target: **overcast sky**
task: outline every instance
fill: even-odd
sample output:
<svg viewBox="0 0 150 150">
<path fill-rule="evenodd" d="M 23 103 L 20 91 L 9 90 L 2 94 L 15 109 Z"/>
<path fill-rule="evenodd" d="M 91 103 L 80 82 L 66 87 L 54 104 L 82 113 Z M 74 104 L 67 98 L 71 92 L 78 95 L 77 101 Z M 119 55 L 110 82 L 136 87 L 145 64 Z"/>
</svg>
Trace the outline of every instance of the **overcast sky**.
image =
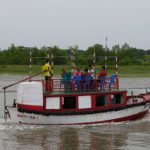
<svg viewBox="0 0 150 150">
<path fill-rule="evenodd" d="M 108 39 L 108 47 L 112 47 L 113 45 L 118 44 L 122 45 L 126 42 L 133 47 L 145 49 L 150 49 L 150 0 L 0 0 L 0 49 L 4 49 L 9 47 L 13 43 L 17 46 L 21 45 L 26 46 L 35 46 L 39 47 L 46 46 L 52 46 L 56 45 L 62 48 L 67 48 L 70 46 L 78 45 L 80 49 L 86 49 L 90 46 L 94 45 L 95 43 L 99 43 L 105 45 L 105 37 L 109 38 Z"/>
</svg>

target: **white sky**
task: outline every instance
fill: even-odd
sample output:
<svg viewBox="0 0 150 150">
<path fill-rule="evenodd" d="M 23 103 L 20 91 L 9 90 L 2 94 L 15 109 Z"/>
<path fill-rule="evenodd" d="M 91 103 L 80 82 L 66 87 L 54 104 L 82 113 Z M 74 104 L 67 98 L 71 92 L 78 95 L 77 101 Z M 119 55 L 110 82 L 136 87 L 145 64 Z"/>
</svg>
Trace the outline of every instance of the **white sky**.
<svg viewBox="0 0 150 150">
<path fill-rule="evenodd" d="M 46 46 L 52 46 L 56 45 L 62 48 L 67 48 L 70 46 L 78 45 L 80 49 L 86 49 L 90 46 L 94 45 L 95 43 L 99 43 L 105 45 L 105 38 L 107 35 L 108 41 L 108 47 L 112 47 L 113 45 L 118 44 L 123 45 L 126 41 L 130 46 L 145 49 L 150 49 L 150 0 L 0 0 L 0 49 L 4 49 L 9 47 L 13 43 L 18 46 L 20 45 L 27 46 L 35 46 L 39 47 Z"/>
</svg>

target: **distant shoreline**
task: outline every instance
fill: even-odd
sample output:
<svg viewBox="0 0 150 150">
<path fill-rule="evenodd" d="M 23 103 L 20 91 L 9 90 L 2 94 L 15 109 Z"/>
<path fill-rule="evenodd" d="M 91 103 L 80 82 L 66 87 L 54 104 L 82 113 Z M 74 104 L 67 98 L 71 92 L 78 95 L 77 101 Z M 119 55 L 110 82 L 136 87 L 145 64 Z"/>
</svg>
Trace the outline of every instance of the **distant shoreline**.
<svg viewBox="0 0 150 150">
<path fill-rule="evenodd" d="M 150 77 L 150 65 L 145 66 L 141 65 L 133 65 L 129 66 L 119 66 L 118 73 L 119 77 Z M 0 74 L 5 74 L 22 75 L 29 75 L 29 72 L 30 70 L 28 65 L 0 65 Z M 60 76 L 61 70 L 61 69 L 65 67 L 69 72 L 71 71 L 71 67 L 68 65 L 69 66 L 58 65 L 54 66 L 54 76 Z M 41 66 L 39 65 L 33 65 L 32 68 L 32 75 L 36 74 L 40 72 L 41 72 Z M 116 70 L 115 68 L 111 66 L 107 66 L 107 68 L 108 76 L 112 74 L 116 74 Z M 97 66 L 96 69 L 99 73 L 101 66 Z M 84 71 L 85 66 L 81 66 L 81 69 Z"/>
</svg>

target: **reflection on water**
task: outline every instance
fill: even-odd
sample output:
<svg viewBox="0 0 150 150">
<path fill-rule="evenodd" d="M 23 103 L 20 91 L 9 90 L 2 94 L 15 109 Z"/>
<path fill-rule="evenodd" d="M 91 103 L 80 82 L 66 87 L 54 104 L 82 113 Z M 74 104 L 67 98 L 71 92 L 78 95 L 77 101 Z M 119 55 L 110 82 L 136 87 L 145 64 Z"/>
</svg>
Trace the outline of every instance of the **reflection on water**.
<svg viewBox="0 0 150 150">
<path fill-rule="evenodd" d="M 79 138 L 78 138 L 79 136 L 77 130 L 78 129 L 70 128 L 66 128 L 68 129 L 64 129 L 60 131 L 59 137 L 59 141 L 58 146 L 59 144 L 58 149 L 60 150 L 64 149 L 68 150 L 72 149 L 70 150 L 78 150 L 79 148 Z"/>
<path fill-rule="evenodd" d="M 148 122 L 144 119 L 139 121 L 116 124 L 108 124 L 96 126 L 89 126 L 85 127 L 79 126 L 74 127 L 72 126 L 41 126 L 17 125 L 5 124 L 1 125 L 0 130 L 0 137 L 1 141 L 0 145 L 0 149 L 5 150 L 18 150 L 22 149 L 35 150 L 35 149 L 40 150 L 89 150 L 115 150 L 120 149 L 125 150 L 130 149 L 134 150 L 141 149 L 150 150 L 150 122 Z"/>
<path fill-rule="evenodd" d="M 23 150 L 21 149 L 28 150 L 142 150 L 150 150 L 150 113 L 144 118 L 140 120 L 132 122 L 119 123 L 113 124 L 107 124 L 95 126 L 41 126 L 21 125 L 17 125 L 13 124 L 5 123 L 3 118 L 3 93 L 0 93 L 0 150 Z M 121 87 L 124 88 L 129 87 L 134 88 L 141 87 L 141 88 L 150 86 L 150 78 L 140 78 L 140 80 L 137 78 L 132 79 L 126 78 L 128 79 L 121 79 Z M 10 79 L 10 77 L 8 82 L 5 77 L 0 77 L 0 88 L 6 85 L 10 82 L 13 83 Z M 7 97 L 9 99 L 8 104 L 16 96 L 14 93 L 10 93 Z M 17 76 L 17 81 L 19 77 L 22 80 L 22 76 Z M 15 76 L 13 76 L 12 79 L 15 80 Z"/>
</svg>

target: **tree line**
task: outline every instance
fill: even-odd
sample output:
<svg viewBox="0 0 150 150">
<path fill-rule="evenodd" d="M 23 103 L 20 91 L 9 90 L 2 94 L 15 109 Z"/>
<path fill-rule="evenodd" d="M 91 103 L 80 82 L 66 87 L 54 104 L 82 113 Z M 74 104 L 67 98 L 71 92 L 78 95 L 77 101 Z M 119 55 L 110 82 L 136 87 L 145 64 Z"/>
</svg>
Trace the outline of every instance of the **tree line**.
<svg viewBox="0 0 150 150">
<path fill-rule="evenodd" d="M 107 64 L 114 65 L 116 62 L 116 57 L 117 55 L 119 65 L 150 65 L 150 50 L 147 50 L 139 49 L 131 47 L 126 43 L 125 44 L 121 46 L 117 45 L 113 46 L 111 49 L 107 48 L 107 50 L 103 45 L 99 44 L 96 44 L 87 48 L 87 50 L 80 50 L 79 51 L 78 46 L 71 47 L 68 49 L 62 49 L 57 46 L 51 47 L 40 47 L 42 48 L 33 47 L 15 46 L 13 43 L 8 49 L 2 50 L 0 50 L 0 65 L 26 65 L 30 63 L 30 50 L 32 54 L 32 64 L 36 65 L 40 65 L 44 63 L 45 58 L 49 53 L 49 55 L 53 54 L 53 61 L 55 65 L 71 65 L 72 53 L 71 49 L 75 49 L 75 64 L 80 65 L 86 65 L 93 64 L 93 54 L 95 50 L 96 57 L 95 57 L 97 65 L 105 64 L 105 56 L 107 56 Z M 116 51 L 117 49 L 117 53 L 116 55 Z"/>
</svg>

